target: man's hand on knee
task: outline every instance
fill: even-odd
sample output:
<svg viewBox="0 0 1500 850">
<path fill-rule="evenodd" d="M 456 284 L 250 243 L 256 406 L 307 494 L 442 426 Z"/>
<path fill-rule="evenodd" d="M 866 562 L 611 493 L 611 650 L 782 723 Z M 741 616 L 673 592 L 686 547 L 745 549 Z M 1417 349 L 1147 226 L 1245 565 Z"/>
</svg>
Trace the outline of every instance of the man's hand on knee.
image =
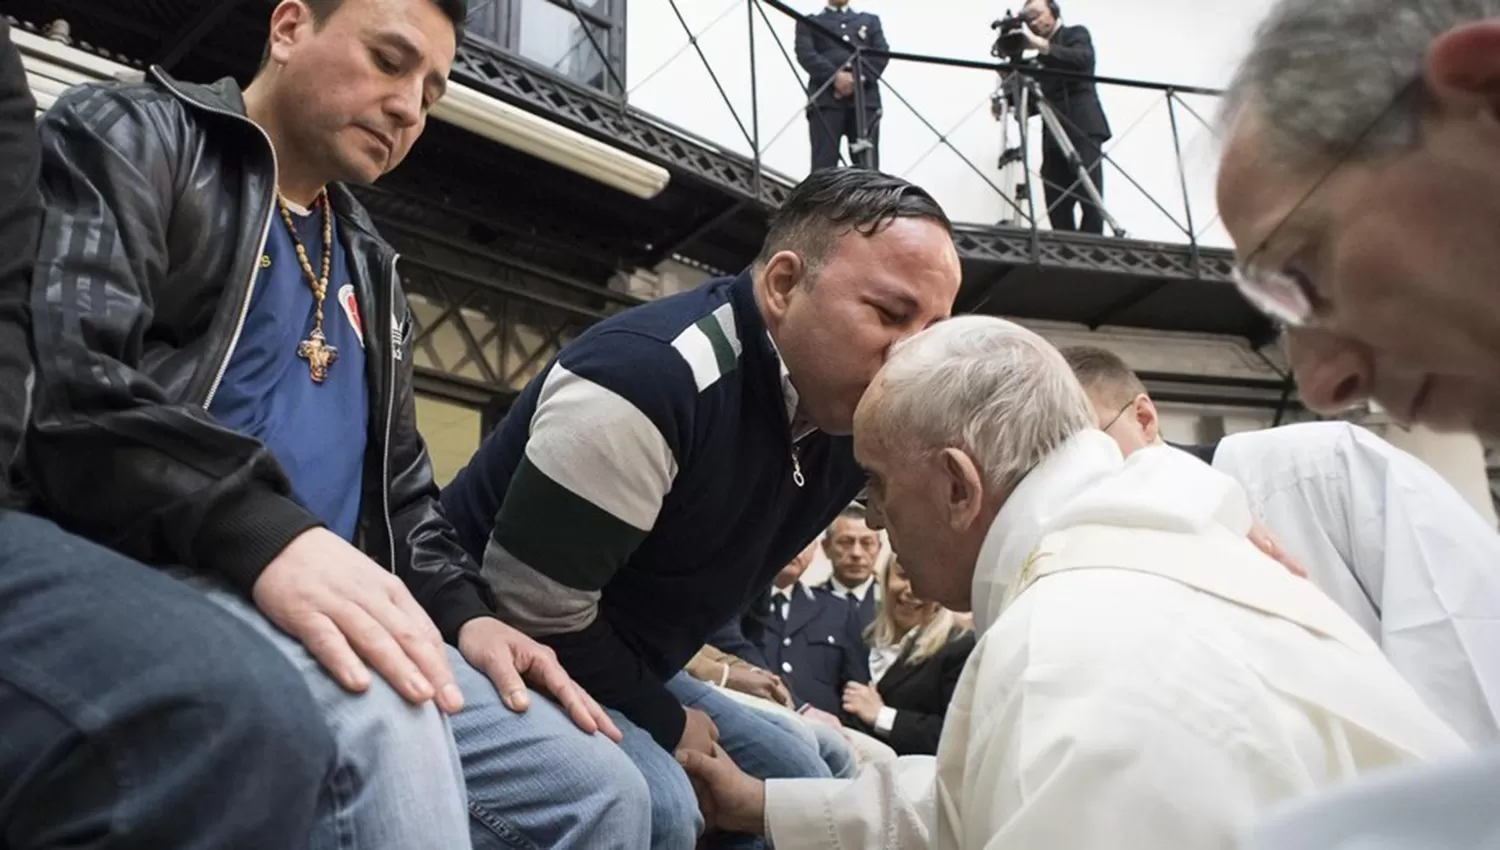
<svg viewBox="0 0 1500 850">
<path fill-rule="evenodd" d="M 598 703 L 570 678 L 552 650 L 497 619 L 482 616 L 464 624 L 459 631 L 458 648 L 466 660 L 490 679 L 507 707 L 516 712 L 523 712 L 529 707 L 528 682 L 557 701 L 569 714 L 578 727 L 591 734 L 601 732 L 618 744 L 624 737 Z"/>
<path fill-rule="evenodd" d="M 300 534 L 268 566 L 252 587 L 253 602 L 268 619 L 301 642 L 345 689 L 362 693 L 369 685 L 368 663 L 409 702 L 421 703 L 435 698 L 440 709 L 451 714 L 463 708 L 462 696 L 455 682 L 439 631 L 402 582 L 338 536 L 320 527 Z"/>
</svg>

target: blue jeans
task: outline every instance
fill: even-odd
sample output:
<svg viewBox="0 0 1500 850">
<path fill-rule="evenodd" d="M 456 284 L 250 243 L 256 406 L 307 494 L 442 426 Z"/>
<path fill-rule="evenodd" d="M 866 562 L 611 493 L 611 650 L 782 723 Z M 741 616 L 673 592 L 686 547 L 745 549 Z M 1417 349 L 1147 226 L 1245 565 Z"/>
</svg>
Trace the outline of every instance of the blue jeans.
<svg viewBox="0 0 1500 850">
<path fill-rule="evenodd" d="M 758 778 L 828 778 L 831 773 L 813 745 L 753 710 L 740 705 L 685 673 L 679 673 L 667 682 L 667 688 L 683 705 L 704 711 L 719 729 L 719 744 L 743 771 Z M 626 736 L 622 745 L 644 778 L 650 790 L 651 831 L 650 850 L 693 850 L 705 825 L 691 784 L 673 755 L 665 750 L 646 732 L 613 709 L 609 713 Z M 709 844 L 714 847 L 762 847 L 764 842 L 744 836 L 723 836 Z"/>
<path fill-rule="evenodd" d="M 334 767 L 334 743 L 299 675 L 285 659 L 250 629 L 214 608 L 199 594 L 164 574 L 66 533 L 49 522 L 24 514 L 0 512 L 0 813 L 0 846 L 20 850 L 61 846 L 90 850 L 154 847 L 184 850 L 258 850 L 308 847 L 320 791 Z"/>
<path fill-rule="evenodd" d="M 332 679 L 298 641 L 278 629 L 244 598 L 200 576 L 183 577 L 221 609 L 254 629 L 294 666 L 316 705 L 315 716 L 320 716 L 334 738 L 336 768 L 318 799 L 318 824 L 311 843 L 312 850 L 341 850 L 387 848 L 394 850 L 421 847 L 467 850 L 470 846 L 463 777 L 447 719 L 432 703 L 414 707 L 372 670 L 371 685 L 362 695 L 349 692 Z"/>
<path fill-rule="evenodd" d="M 839 731 L 825 724 L 787 716 L 776 712 L 764 712 L 766 719 L 803 739 L 805 743 L 821 756 L 834 778 L 851 778 L 856 775 L 859 767 L 854 749 Z"/>
<path fill-rule="evenodd" d="M 651 834 L 647 783 L 620 747 L 602 735 L 588 735 L 576 727 L 569 716 L 554 703 L 533 691 L 527 711 L 516 714 L 504 706 L 490 680 L 450 649 L 450 656 L 466 707 L 451 719 L 467 785 L 471 833 L 474 850 L 540 850 L 544 848 L 591 850 L 644 850 Z M 446 850 L 446 845 L 431 842 L 415 846 Z"/>
</svg>

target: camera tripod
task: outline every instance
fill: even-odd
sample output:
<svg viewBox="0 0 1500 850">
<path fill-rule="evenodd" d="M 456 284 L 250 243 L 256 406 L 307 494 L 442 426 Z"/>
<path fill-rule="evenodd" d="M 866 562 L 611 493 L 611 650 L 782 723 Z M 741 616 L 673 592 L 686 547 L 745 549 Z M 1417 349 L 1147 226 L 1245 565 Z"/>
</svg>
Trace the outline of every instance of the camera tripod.
<svg viewBox="0 0 1500 850">
<path fill-rule="evenodd" d="M 1043 119 L 1043 130 L 1064 154 L 1076 178 L 1071 192 L 1080 187 L 1087 198 L 1098 210 L 1114 236 L 1124 238 L 1126 232 L 1104 206 L 1100 192 L 1089 174 L 1089 164 L 1084 163 L 1054 108 L 1045 98 L 1037 81 L 1024 72 L 1000 72 L 995 92 L 991 95 L 991 114 L 1000 124 L 1001 156 L 998 165 L 1001 171 L 1001 188 L 1008 200 L 1000 224 L 1015 225 L 1022 209 L 1019 203 L 1036 198 L 1031 188 L 1031 174 L 1025 170 L 1025 153 L 1029 139 L 1029 118 L 1032 106 Z M 1020 141 L 1017 147 L 1010 147 L 1010 121 L 1013 117 L 1019 128 Z"/>
</svg>

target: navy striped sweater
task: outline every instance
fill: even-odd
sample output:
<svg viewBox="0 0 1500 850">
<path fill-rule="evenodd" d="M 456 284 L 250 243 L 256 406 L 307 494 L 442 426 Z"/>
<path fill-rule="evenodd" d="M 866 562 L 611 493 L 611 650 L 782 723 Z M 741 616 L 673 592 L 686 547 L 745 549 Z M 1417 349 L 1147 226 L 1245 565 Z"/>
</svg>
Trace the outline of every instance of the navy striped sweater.
<svg viewBox="0 0 1500 850">
<path fill-rule="evenodd" d="M 794 442 L 780 361 L 755 304 L 749 272 L 623 312 L 592 327 L 569 345 L 526 387 L 507 416 L 441 496 L 445 511 L 495 591 L 500 616 L 554 648 L 566 668 L 598 701 L 623 713 L 670 751 L 679 742 L 684 714 L 662 683 L 678 672 L 714 629 L 740 612 L 858 493 L 865 480 L 853 459 L 851 440 L 815 431 Z"/>
</svg>

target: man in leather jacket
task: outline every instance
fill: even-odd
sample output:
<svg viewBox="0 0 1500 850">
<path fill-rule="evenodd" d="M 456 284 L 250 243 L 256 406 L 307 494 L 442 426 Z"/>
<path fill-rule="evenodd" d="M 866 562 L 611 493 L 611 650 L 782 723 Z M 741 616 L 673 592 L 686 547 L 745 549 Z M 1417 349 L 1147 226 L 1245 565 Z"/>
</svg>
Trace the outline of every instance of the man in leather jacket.
<svg viewBox="0 0 1500 850">
<path fill-rule="evenodd" d="M 1103 193 L 1102 146 L 1112 135 L 1093 80 L 1055 77 L 1040 80 L 1042 94 L 1055 111 L 1101 197 Z M 1028 0 L 1023 9 L 1029 46 L 1037 51 L 1036 62 L 1044 69 L 1091 75 L 1095 73 L 1096 55 L 1089 30 L 1082 26 L 1064 26 L 1060 23 L 1061 11 L 1055 0 Z M 1056 139 L 1048 131 L 1044 136 L 1041 172 L 1051 225 L 1056 230 L 1103 234 L 1104 216 L 1080 184 L 1077 171 Z M 1081 221 L 1075 218 L 1075 208 L 1081 208 Z"/>
<path fill-rule="evenodd" d="M 149 564 L 172 568 L 232 615 L 256 627 L 298 665 L 340 744 L 339 781 L 356 784 L 330 796 L 329 823 L 358 825 L 364 846 L 419 847 L 508 846 L 520 835 L 539 846 L 635 847 L 645 843 L 645 782 L 610 740 L 619 733 L 545 648 L 496 619 L 485 587 L 438 508 L 429 458 L 416 429 L 408 310 L 393 252 L 341 181 L 371 182 L 399 164 L 424 127 L 428 109 L 444 92 L 466 10 L 464 0 L 282 0 L 273 11 L 266 61 L 250 86 L 182 84 L 154 67 L 143 84 L 87 85 L 65 94 L 41 123 L 45 215 L 33 284 L 37 379 L 27 467 L 45 510 L 62 525 Z M 528 679 L 563 706 L 529 696 Z"/>
<path fill-rule="evenodd" d="M 24 484 L 10 479 L 28 413 L 32 368 L 28 345 L 27 291 L 42 212 L 37 187 L 40 154 L 35 125 L 36 106 L 8 23 L 0 17 L 0 719 L 0 845 L 17 850 L 65 845 L 117 850 L 129 847 L 234 848 L 307 847 L 319 788 L 333 765 L 333 742 L 292 665 L 252 630 L 228 618 L 196 592 L 156 570 L 73 536 L 27 512 Z M 242 806 L 243 795 L 254 796 L 258 807 Z M 79 603 L 103 598 L 105 606 Z"/>
</svg>

